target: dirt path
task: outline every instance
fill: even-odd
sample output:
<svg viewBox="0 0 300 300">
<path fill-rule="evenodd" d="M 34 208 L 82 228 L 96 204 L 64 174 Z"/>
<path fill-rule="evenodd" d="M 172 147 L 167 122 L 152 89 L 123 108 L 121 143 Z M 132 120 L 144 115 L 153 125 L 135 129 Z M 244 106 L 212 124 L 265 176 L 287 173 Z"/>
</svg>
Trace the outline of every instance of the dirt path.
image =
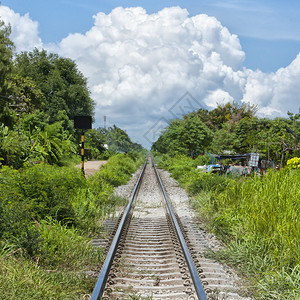
<svg viewBox="0 0 300 300">
<path fill-rule="evenodd" d="M 101 161 L 90 161 L 84 162 L 84 166 L 85 176 L 87 178 L 97 172 L 101 166 L 107 163 L 107 161 L 105 160 Z M 81 165 L 76 165 L 76 168 L 81 168 Z"/>
</svg>

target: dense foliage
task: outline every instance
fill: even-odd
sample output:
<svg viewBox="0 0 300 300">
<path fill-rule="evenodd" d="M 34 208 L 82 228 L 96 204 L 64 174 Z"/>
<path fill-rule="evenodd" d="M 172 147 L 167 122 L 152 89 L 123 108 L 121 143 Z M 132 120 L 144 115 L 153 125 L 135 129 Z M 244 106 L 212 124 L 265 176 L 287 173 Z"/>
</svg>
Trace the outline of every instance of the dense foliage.
<svg viewBox="0 0 300 300">
<path fill-rule="evenodd" d="M 11 28 L 0 21 L 0 28 L 0 131 L 0 164 L 21 168 L 24 163 L 41 161 L 51 164 L 62 165 L 71 154 L 79 153 L 80 136 L 81 132 L 75 132 L 73 124 L 74 115 L 94 115 L 94 104 L 87 87 L 87 81 L 77 67 L 74 61 L 59 56 L 53 53 L 48 53 L 44 50 L 35 49 L 31 52 L 24 52 L 13 55 L 14 46 L 9 37 Z M 113 153 L 142 150 L 142 146 L 131 141 L 126 132 L 114 125 L 106 130 L 102 128 L 92 129 L 86 133 L 87 156 L 92 159 L 108 159 Z"/>
<path fill-rule="evenodd" d="M 99 234 L 102 223 L 108 214 L 114 212 L 115 208 L 126 204 L 126 200 L 113 195 L 114 186 L 126 183 L 133 173 L 142 162 L 143 156 L 139 153 L 129 153 L 125 156 L 121 154 L 111 157 L 106 165 L 102 167 L 98 173 L 86 180 L 80 170 L 70 167 L 61 167 L 43 164 L 27 166 L 17 170 L 7 167 L 2 168 L 0 174 L 0 275 L 0 292 L 8 298 L 18 297 L 23 292 L 23 299 L 56 299 L 60 297 L 76 299 L 80 299 L 86 292 L 90 292 L 93 286 L 92 279 L 84 277 L 84 271 L 97 265 L 103 258 L 103 252 L 101 248 L 95 250 L 89 242 L 91 235 Z M 55 289 L 55 281 L 64 279 L 63 287 Z M 8 281 L 14 288 L 4 289 Z M 30 276 L 31 280 L 28 280 L 22 276 Z M 38 288 L 46 292 L 42 295 Z M 23 285 L 19 286 L 19 281 L 23 281 Z M 79 285 L 73 290 L 75 284 Z M 48 269 L 52 271 L 48 275 Z"/>
<path fill-rule="evenodd" d="M 90 98 L 86 80 L 78 70 L 76 64 L 70 59 L 60 57 L 55 54 L 49 54 L 44 50 L 40 51 L 36 49 L 31 52 L 25 52 L 18 54 L 14 60 L 14 75 L 10 91 L 12 96 L 13 104 L 25 104 L 31 109 L 41 109 L 46 112 L 51 123 L 57 121 L 58 112 L 65 111 L 69 119 L 73 120 L 76 115 L 93 115 L 93 102 Z M 31 90 L 35 90 L 36 96 Z M 27 85 L 31 82 L 31 87 Z"/>
<path fill-rule="evenodd" d="M 103 249 L 99 248 L 95 249 L 90 243 L 92 236 L 99 234 L 102 223 L 118 206 L 123 206 L 127 200 L 113 195 L 115 186 L 126 182 L 141 163 L 143 155 L 139 152 L 128 152 L 126 156 L 115 153 L 133 150 L 142 150 L 141 146 L 133 143 L 125 132 L 116 126 L 107 130 L 97 129 L 85 131 L 88 157 L 95 158 L 110 159 L 100 172 L 86 180 L 79 169 L 74 168 L 75 161 L 79 161 L 80 134 L 74 130 L 73 121 L 74 115 L 93 115 L 94 105 L 88 89 L 86 80 L 78 70 L 76 64 L 71 60 L 43 50 L 14 54 L 13 43 L 9 40 L 10 28 L 0 20 L 0 291 L 0 299 L 82 299 L 86 293 L 90 293 L 95 283 L 94 277 L 86 276 L 86 272 L 96 268 L 103 259 Z"/>
<path fill-rule="evenodd" d="M 96 159 L 104 159 L 108 158 L 111 154 L 123 152 L 143 151 L 143 147 L 141 145 L 131 141 L 131 140 L 127 133 L 123 130 L 115 125 L 106 129 L 104 128 L 93 129 L 88 131 L 85 137 L 86 145 L 88 149 L 88 154 L 89 158 Z"/>
<path fill-rule="evenodd" d="M 271 119 L 255 117 L 256 108 L 246 104 L 239 105 L 234 102 L 218 106 L 210 112 L 204 109 L 185 115 L 183 119 L 172 120 L 159 138 L 153 145 L 152 150 L 157 156 L 160 166 L 170 171 L 172 175 L 188 192 L 192 198 L 193 205 L 200 215 L 206 226 L 226 243 L 226 248 L 213 255 L 225 260 L 228 263 L 236 265 L 242 273 L 253 280 L 252 285 L 256 287 L 252 292 L 257 299 L 298 299 L 300 295 L 300 245 L 299 241 L 300 233 L 300 175 L 299 171 L 300 141 L 300 114 L 288 113 L 288 118 L 277 118 Z M 263 176 L 241 177 L 237 175 L 228 176 L 202 172 L 196 167 L 213 163 L 210 153 L 221 154 L 250 153 L 254 151 L 260 152 L 260 158 L 273 161 L 281 166 L 288 165 L 279 171 L 270 170 Z"/>
<path fill-rule="evenodd" d="M 163 133 L 153 145 L 152 149 L 157 152 L 162 153 L 167 153 L 171 155 L 182 154 L 195 156 L 199 154 L 208 152 L 216 154 L 231 153 L 248 153 L 257 150 L 265 159 L 269 159 L 280 163 L 283 157 L 285 163 L 290 158 L 300 154 L 300 113 L 296 114 L 288 113 L 288 118 L 279 118 L 271 119 L 255 117 L 256 107 L 245 104 L 239 105 L 234 102 L 218 106 L 214 109 L 210 111 L 201 109 L 196 112 L 185 115 L 183 119 L 172 120 Z"/>
<path fill-rule="evenodd" d="M 160 166 L 170 171 L 172 175 L 182 186 L 186 188 L 192 198 L 192 203 L 206 225 L 226 243 L 227 247 L 215 255 L 229 263 L 237 266 L 243 274 L 253 279 L 253 284 L 258 288 L 254 291 L 255 299 L 297 299 L 300 295 L 300 199 L 300 179 L 299 158 L 294 158 L 288 161 L 288 167 L 278 171 L 271 171 L 263 176 L 241 177 L 226 176 L 204 173 L 195 169 L 197 165 L 209 162 L 209 157 L 202 156 L 195 159 L 185 156 L 179 156 L 171 157 L 166 155 L 156 157 Z"/>
</svg>

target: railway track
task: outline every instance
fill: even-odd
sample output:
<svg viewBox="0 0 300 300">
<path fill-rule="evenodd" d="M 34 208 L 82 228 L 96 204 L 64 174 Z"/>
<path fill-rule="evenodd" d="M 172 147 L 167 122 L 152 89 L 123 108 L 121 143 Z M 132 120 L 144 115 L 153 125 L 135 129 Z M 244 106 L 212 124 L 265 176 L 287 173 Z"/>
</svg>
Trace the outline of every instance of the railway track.
<svg viewBox="0 0 300 300">
<path fill-rule="evenodd" d="M 245 299 L 230 291 L 231 286 L 226 282 L 226 277 L 214 263 L 214 262 L 204 258 L 202 254 L 206 247 L 204 239 L 198 234 L 194 224 L 184 219 L 180 221 L 178 214 L 174 212 L 157 170 L 149 157 L 148 162 L 144 165 L 128 205 L 121 217 L 113 223 L 119 225 L 113 230 L 115 234 L 109 243 L 110 247 L 91 298 L 92 300 L 101 299 L 218 299 Z M 215 292 L 219 285 L 220 289 Z"/>
</svg>

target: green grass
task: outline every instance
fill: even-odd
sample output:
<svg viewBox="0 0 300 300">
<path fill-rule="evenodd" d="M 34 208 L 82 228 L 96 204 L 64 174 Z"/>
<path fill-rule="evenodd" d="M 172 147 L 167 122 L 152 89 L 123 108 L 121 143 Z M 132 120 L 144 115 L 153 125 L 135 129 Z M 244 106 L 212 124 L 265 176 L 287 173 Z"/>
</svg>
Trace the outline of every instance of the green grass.
<svg viewBox="0 0 300 300">
<path fill-rule="evenodd" d="M 68 299 L 82 299 L 86 293 L 91 293 L 91 288 L 94 282 L 94 279 L 86 277 L 84 274 L 65 271 L 47 270 L 36 266 L 35 262 L 32 262 L 22 257 L 17 257 L 12 256 L 0 259 L 0 299 L 19 299 L 30 300 L 34 299 L 38 300 L 43 299 L 47 300 Z"/>
<path fill-rule="evenodd" d="M 6 167 L 0 170 L 0 286 L 0 299 L 89 299 L 84 295 L 92 292 L 96 279 L 84 275 L 87 270 L 97 270 L 104 259 L 102 248 L 95 249 L 88 241 L 98 232 L 100 226 L 107 216 L 115 211 L 116 207 L 124 206 L 127 200 L 113 195 L 114 186 L 125 183 L 142 162 L 142 155 L 130 154 L 128 156 L 118 155 L 110 158 L 107 164 L 100 169 L 98 173 L 87 180 L 83 177 L 81 171 L 72 167 L 63 167 L 44 165 L 27 166 L 19 170 L 14 170 Z"/>
<path fill-rule="evenodd" d="M 164 157 L 161 166 L 169 170 L 174 178 L 193 196 L 192 203 L 207 227 L 226 243 L 226 248 L 215 254 L 218 258 L 235 267 L 252 282 L 255 299 L 300 299 L 300 172 L 300 168 L 285 168 L 278 172 L 271 171 L 262 177 L 236 178 L 197 173 L 192 159 L 185 157 Z"/>
<path fill-rule="evenodd" d="M 40 250 L 39 260 L 40 264 L 48 268 L 64 270 L 79 270 L 84 266 L 85 268 L 91 265 L 95 265 L 103 260 L 103 248 L 94 248 L 89 242 L 89 238 L 80 235 L 76 229 L 72 227 L 68 228 L 67 225 L 63 225 L 59 222 L 50 218 L 47 220 L 43 220 L 36 225 L 43 241 Z"/>
<path fill-rule="evenodd" d="M 216 198 L 219 209 L 218 215 L 225 213 L 229 219 L 238 217 L 239 228 L 243 229 L 235 233 L 238 238 L 243 239 L 245 233 L 255 239 L 260 239 L 271 253 L 273 259 L 277 267 L 294 267 L 300 263 L 300 174 L 299 170 L 289 170 L 287 169 L 280 172 L 270 172 L 263 178 L 257 177 L 238 183 L 231 183 L 226 191 Z"/>
</svg>

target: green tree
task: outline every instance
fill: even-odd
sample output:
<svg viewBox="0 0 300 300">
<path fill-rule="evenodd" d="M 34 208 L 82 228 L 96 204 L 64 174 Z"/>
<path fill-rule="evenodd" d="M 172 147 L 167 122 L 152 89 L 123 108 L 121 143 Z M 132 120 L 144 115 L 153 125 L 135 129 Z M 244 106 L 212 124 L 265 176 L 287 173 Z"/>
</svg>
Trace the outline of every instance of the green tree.
<svg viewBox="0 0 300 300">
<path fill-rule="evenodd" d="M 99 158 L 101 153 L 107 152 L 107 150 L 104 145 L 107 144 L 107 137 L 105 133 L 105 130 L 101 128 L 97 128 L 99 129 L 94 129 L 88 130 L 86 134 L 85 135 L 85 147 L 90 150 L 88 150 L 88 157 L 93 159 L 97 159 Z"/>
<path fill-rule="evenodd" d="M 8 77 L 10 76 L 12 67 L 12 57 L 14 48 L 13 44 L 9 38 L 11 31 L 10 26 L 6 26 L 0 18 L 0 122 L 8 126 L 12 126 L 12 121 L 11 114 L 9 110 L 9 105 L 8 107 L 10 101 L 8 91 Z"/>
<path fill-rule="evenodd" d="M 10 26 L 5 26 L 4 22 L 0 19 L 0 95 L 2 95 L 6 96 L 7 82 L 7 78 L 8 74 L 10 74 L 12 66 L 12 56 L 14 47 L 12 42 L 9 38 L 10 34 L 11 34 L 11 30 Z"/>
<path fill-rule="evenodd" d="M 221 154 L 230 151 L 228 152 L 233 153 L 235 152 L 234 143 L 234 136 L 232 133 L 234 130 L 236 126 L 237 125 L 231 122 L 226 122 L 228 123 L 224 123 L 220 129 L 215 131 L 214 133 L 214 137 L 212 141 L 212 143 L 210 147 L 210 152 L 215 153 Z"/>
<path fill-rule="evenodd" d="M 112 126 L 114 127 L 109 127 L 106 132 L 108 145 L 111 152 L 124 152 L 133 151 L 137 150 L 138 151 L 143 149 L 142 146 L 136 143 L 132 142 L 130 138 L 126 132 L 120 128 L 115 125 Z"/>
<path fill-rule="evenodd" d="M 14 105 L 20 111 L 24 112 L 31 113 L 35 110 L 42 108 L 42 103 L 43 93 L 36 86 L 34 81 L 28 77 L 22 77 L 16 74 L 9 77 L 9 88 L 8 88 L 10 96 L 10 103 Z"/>
<path fill-rule="evenodd" d="M 31 145 L 30 152 L 31 150 L 30 158 L 33 160 L 42 160 L 50 164 L 59 164 L 63 156 L 67 156 L 72 153 L 76 154 L 76 147 L 67 134 L 64 130 L 61 122 L 55 122 L 55 123 L 48 125 L 47 124 L 43 130 L 36 129 L 30 137 Z"/>
<path fill-rule="evenodd" d="M 49 55 L 45 50 L 40 51 L 36 49 L 31 52 L 24 52 L 16 56 L 15 63 L 15 70 L 16 74 L 23 78 L 30 78 L 35 84 L 38 89 L 42 92 L 41 103 L 41 107 L 49 115 L 51 124 L 57 120 L 58 111 L 65 111 L 69 119 L 73 119 L 75 115 L 93 115 L 94 103 L 90 96 L 86 80 L 78 69 L 75 63 L 71 59 L 59 57 L 57 54 L 50 53 Z"/>
<path fill-rule="evenodd" d="M 27 159 L 29 154 L 28 143 L 26 136 L 22 134 L 18 136 L 18 132 L 11 130 L 2 123 L 0 126 L 0 164 L 11 166 L 15 168 L 20 168 Z"/>
<path fill-rule="evenodd" d="M 257 109 L 256 105 L 251 105 L 247 103 L 244 103 L 240 105 L 236 102 L 228 102 L 225 104 L 218 104 L 216 108 L 210 111 L 209 114 L 210 120 L 214 127 L 219 129 L 222 128 L 222 124 L 226 123 L 232 121 L 230 122 L 238 123 L 241 119 L 246 118 L 251 118 L 255 116 Z"/>
<path fill-rule="evenodd" d="M 173 154 L 188 154 L 192 155 L 198 153 L 198 154 L 204 152 L 207 147 L 211 144 L 213 136 L 213 132 L 204 124 L 196 114 L 190 114 L 182 120 L 172 120 L 169 125 L 165 130 L 162 135 L 153 145 L 152 149 L 160 152 L 165 153 L 169 152 Z"/>
<path fill-rule="evenodd" d="M 202 153 L 211 143 L 213 136 L 212 131 L 201 121 L 197 115 L 192 115 L 183 120 L 183 129 L 180 142 L 183 146 L 191 154 L 193 150 L 196 153 Z"/>
<path fill-rule="evenodd" d="M 233 148 L 236 153 L 247 153 L 252 151 L 252 150 L 254 146 L 254 150 L 257 144 L 258 140 L 258 119 L 256 118 L 246 117 L 242 119 L 241 119 L 239 123 L 238 123 L 232 133 L 233 137 Z"/>
</svg>

